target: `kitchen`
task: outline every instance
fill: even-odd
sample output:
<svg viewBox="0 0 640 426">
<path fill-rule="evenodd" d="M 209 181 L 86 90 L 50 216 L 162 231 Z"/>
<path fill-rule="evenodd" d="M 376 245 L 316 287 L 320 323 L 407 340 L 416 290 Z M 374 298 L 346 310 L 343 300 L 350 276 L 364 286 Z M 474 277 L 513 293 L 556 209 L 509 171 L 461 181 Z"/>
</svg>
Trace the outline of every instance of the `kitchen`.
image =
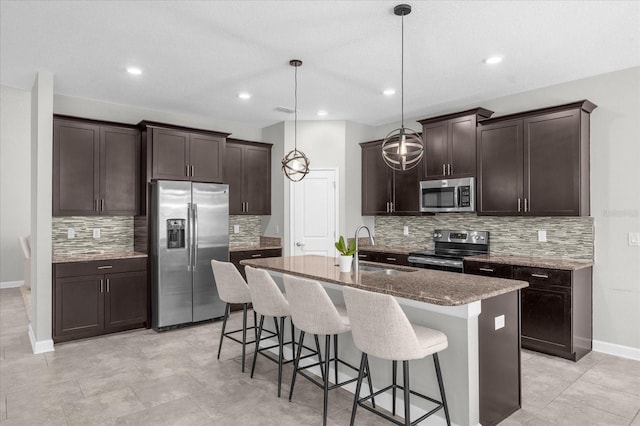
<svg viewBox="0 0 640 426">
<path fill-rule="evenodd" d="M 594 257 L 594 350 L 632 357 L 639 347 L 638 324 L 638 250 L 628 245 L 627 233 L 638 230 L 637 172 L 635 166 L 638 136 L 635 124 L 638 114 L 637 85 L 637 67 L 588 77 L 507 96 L 486 96 L 480 100 L 449 107 L 416 112 L 407 123 L 416 128 L 415 120 L 479 106 L 495 111 L 495 116 L 587 99 L 599 106 L 591 115 L 591 217 L 596 229 L 589 225 L 589 217 L 565 218 L 558 223 L 566 229 L 577 230 L 574 240 L 578 249 L 588 251 L 591 243 Z M 492 249 L 508 250 L 509 240 L 500 242 L 500 228 L 520 233 L 524 255 L 543 253 L 551 247 L 574 251 L 564 238 L 556 223 L 537 218 L 495 219 L 496 223 L 473 223 L 460 216 L 437 215 L 432 217 L 361 216 L 361 153 L 360 142 L 381 138 L 397 125 L 391 124 L 373 128 L 350 121 L 306 119 L 298 123 L 298 145 L 309 157 L 315 167 L 338 168 L 339 176 L 339 233 L 350 236 L 357 225 L 364 222 L 373 228 L 379 241 L 388 245 L 417 245 L 426 248 L 430 243 L 429 237 L 434 229 L 492 229 Z M 270 216 L 238 216 L 239 233 L 234 235 L 255 244 L 260 235 L 279 236 L 290 242 L 288 202 L 289 190 L 277 166 L 278 161 L 293 146 L 291 118 L 263 129 L 209 118 L 171 114 L 51 93 L 54 113 L 59 114 L 130 123 L 146 119 L 232 133 L 232 137 L 272 143 L 272 210 Z M 32 193 L 29 182 L 16 182 L 6 176 L 24 176 L 23 170 L 28 170 L 30 137 L 23 129 L 30 129 L 32 94 L 27 91 L 3 86 L 2 187 L 3 197 L 3 201 L 3 259 L 15 250 L 17 233 L 5 247 L 4 236 L 11 229 L 4 220 L 11 219 L 29 229 L 29 208 L 7 209 L 6 205 L 23 205 L 24 194 Z M 51 185 L 50 178 L 45 176 L 51 160 L 42 157 L 41 174 L 33 177 L 42 196 Z M 288 105 L 292 94 L 289 70 L 284 63 L 286 80 L 281 89 Z M 38 304 L 39 317 L 51 316 L 46 292 Z M 306 61 L 300 72 L 308 84 L 311 65 Z M 537 230 L 547 230 L 547 244 L 537 242 Z M 50 202 L 44 201 L 38 213 L 50 213 Z M 283 248 L 285 255 L 291 252 L 291 246 L 285 242 Z M 35 327 L 46 330 L 51 325 L 35 323 Z M 49 243 L 38 244 L 38 250 L 45 250 Z M 402 226 L 408 226 L 410 235 L 404 235 Z M 22 260 L 17 252 L 14 262 L 18 265 Z M 300 86 L 300 99 L 304 99 L 305 90 Z M 41 81 L 40 89 L 46 90 L 46 81 Z M 21 279 L 3 277 L 2 282 Z M 583 234 L 582 229 L 592 237 L 582 238 Z M 78 239 L 87 235 L 79 232 Z M 34 256 L 45 256 L 42 251 Z"/>
</svg>

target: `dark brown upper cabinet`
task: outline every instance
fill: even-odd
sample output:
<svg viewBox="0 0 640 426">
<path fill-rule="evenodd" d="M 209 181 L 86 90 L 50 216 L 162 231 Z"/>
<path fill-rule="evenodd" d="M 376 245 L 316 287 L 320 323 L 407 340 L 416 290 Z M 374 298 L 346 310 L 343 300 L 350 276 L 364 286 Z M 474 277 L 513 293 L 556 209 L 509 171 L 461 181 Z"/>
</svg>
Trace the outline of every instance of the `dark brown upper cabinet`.
<svg viewBox="0 0 640 426">
<path fill-rule="evenodd" d="M 425 153 L 423 161 L 423 179 L 429 179 L 454 178 L 476 176 L 476 125 L 478 121 L 490 117 L 493 112 L 483 108 L 475 109 L 421 120 L 419 120 L 423 127 L 422 137 L 425 145 Z"/>
<path fill-rule="evenodd" d="M 229 184 L 229 214 L 271 215 L 271 144 L 229 138 L 226 143 L 225 154 L 225 167 L 224 182 Z"/>
<path fill-rule="evenodd" d="M 382 140 L 361 143 L 362 165 L 362 215 L 413 214 L 419 214 L 419 183 L 421 179 L 421 164 L 407 171 L 399 171 L 391 169 L 383 160 L 381 152 Z"/>
<path fill-rule="evenodd" d="M 55 116 L 53 134 L 53 216 L 123 215 L 130 216 L 138 214 L 140 202 L 139 191 L 140 161 L 140 132 L 135 128 L 61 116 Z"/>
<path fill-rule="evenodd" d="M 148 158 L 146 163 L 150 173 L 147 180 L 155 179 L 178 180 L 223 183 L 223 172 L 225 141 L 228 134 L 224 133 L 187 128 L 145 121 L 140 124 L 143 132 L 143 137 Z"/>
<path fill-rule="evenodd" d="M 570 216 L 586 216 L 590 215 L 589 202 L 589 128 L 590 114 L 597 106 L 586 99 L 579 102 L 496 118 L 480 122 L 477 129 L 477 204 L 478 215 Z"/>
</svg>

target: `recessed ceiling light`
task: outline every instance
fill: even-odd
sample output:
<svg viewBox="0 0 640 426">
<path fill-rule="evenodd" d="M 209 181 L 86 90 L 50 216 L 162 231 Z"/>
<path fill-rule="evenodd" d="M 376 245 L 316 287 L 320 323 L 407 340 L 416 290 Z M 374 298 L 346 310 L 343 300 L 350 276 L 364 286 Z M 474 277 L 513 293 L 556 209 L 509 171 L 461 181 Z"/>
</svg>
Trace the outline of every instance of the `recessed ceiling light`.
<svg viewBox="0 0 640 426">
<path fill-rule="evenodd" d="M 242 92 L 238 93 L 238 98 L 243 99 L 249 99 L 251 98 L 251 94 L 246 92 Z"/>
<path fill-rule="evenodd" d="M 383 90 L 383 94 L 386 96 L 391 96 L 395 94 L 396 93 L 395 89 L 390 88 Z"/>
<path fill-rule="evenodd" d="M 328 112 L 325 110 L 319 110 L 317 113 L 318 116 L 324 116 L 328 115 Z"/>
<path fill-rule="evenodd" d="M 140 68 L 136 67 L 127 67 L 126 70 L 129 74 L 136 75 L 140 75 L 142 74 L 142 70 Z"/>
<path fill-rule="evenodd" d="M 488 57 L 483 60 L 486 64 L 496 64 L 502 62 L 503 58 L 500 56 L 490 56 L 492 57 Z"/>
</svg>

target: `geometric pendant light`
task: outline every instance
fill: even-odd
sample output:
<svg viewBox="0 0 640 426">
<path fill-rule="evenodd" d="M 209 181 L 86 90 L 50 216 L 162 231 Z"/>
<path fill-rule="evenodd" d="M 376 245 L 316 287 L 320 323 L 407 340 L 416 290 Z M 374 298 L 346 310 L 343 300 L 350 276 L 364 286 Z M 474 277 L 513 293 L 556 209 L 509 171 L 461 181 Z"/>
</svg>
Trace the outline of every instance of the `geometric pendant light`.
<svg viewBox="0 0 640 426">
<path fill-rule="evenodd" d="M 294 109 L 295 114 L 294 123 L 294 149 L 285 155 L 285 156 L 282 160 L 282 171 L 288 179 L 294 182 L 300 182 L 309 172 L 309 166 L 310 162 L 306 155 L 297 149 L 297 70 L 302 64 L 302 60 L 293 59 L 288 63 L 295 68 L 295 72 Z"/>
<path fill-rule="evenodd" d="M 386 164 L 391 168 L 397 170 L 408 170 L 418 165 L 424 154 L 424 147 L 422 139 L 418 133 L 404 126 L 404 16 L 411 12 L 411 6 L 406 4 L 399 4 L 394 9 L 394 14 L 402 17 L 402 37 L 401 60 L 401 127 L 390 132 L 385 138 L 382 144 L 382 156 Z"/>
</svg>

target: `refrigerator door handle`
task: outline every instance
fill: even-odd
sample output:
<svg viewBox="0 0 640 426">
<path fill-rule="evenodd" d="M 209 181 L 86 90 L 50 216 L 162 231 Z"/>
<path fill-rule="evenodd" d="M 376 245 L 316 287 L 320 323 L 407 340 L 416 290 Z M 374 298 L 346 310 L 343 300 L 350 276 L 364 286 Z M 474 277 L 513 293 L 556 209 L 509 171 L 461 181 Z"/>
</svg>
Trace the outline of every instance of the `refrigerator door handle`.
<svg viewBox="0 0 640 426">
<path fill-rule="evenodd" d="M 191 272 L 193 244 L 192 231 L 193 226 L 192 222 L 191 213 L 192 207 L 191 203 L 187 203 L 187 236 L 188 240 L 187 244 L 188 254 L 188 259 L 187 270 Z"/>
<path fill-rule="evenodd" d="M 193 272 L 197 270 L 198 256 L 198 216 L 197 203 L 192 203 L 193 221 L 193 226 L 194 230 L 193 245 L 194 252 L 192 268 Z"/>
</svg>

